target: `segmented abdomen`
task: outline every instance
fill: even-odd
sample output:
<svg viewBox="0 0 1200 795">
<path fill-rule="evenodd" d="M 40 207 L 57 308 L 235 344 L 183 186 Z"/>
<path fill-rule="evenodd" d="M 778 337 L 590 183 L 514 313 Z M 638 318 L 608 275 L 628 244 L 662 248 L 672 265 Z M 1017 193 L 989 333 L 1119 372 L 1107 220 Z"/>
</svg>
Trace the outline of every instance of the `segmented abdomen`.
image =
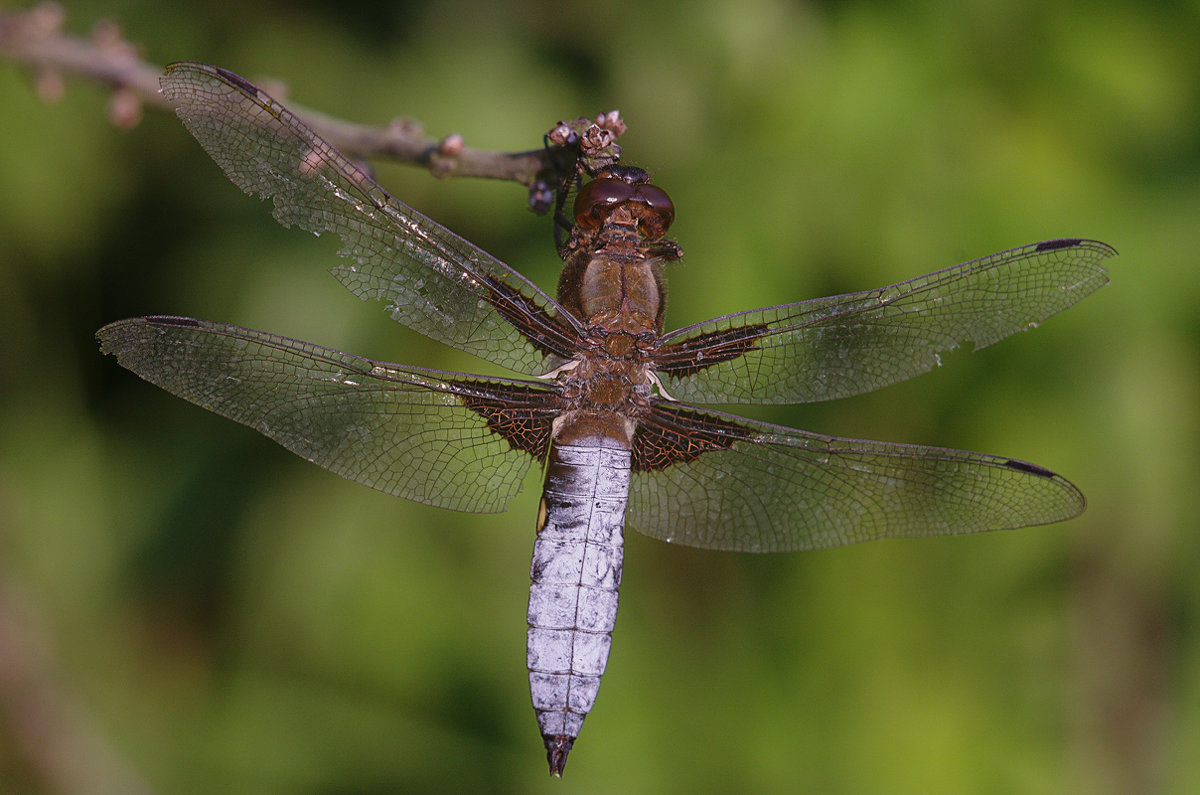
<svg viewBox="0 0 1200 795">
<path fill-rule="evenodd" d="M 560 770 L 588 712 L 592 709 L 607 660 L 616 615 L 622 567 L 624 517 L 630 479 L 630 452 L 612 445 L 610 440 L 596 439 L 596 447 L 578 444 L 554 446 L 551 450 L 531 569 L 532 580 L 528 612 L 528 662 L 532 700 L 553 768 Z"/>
</svg>

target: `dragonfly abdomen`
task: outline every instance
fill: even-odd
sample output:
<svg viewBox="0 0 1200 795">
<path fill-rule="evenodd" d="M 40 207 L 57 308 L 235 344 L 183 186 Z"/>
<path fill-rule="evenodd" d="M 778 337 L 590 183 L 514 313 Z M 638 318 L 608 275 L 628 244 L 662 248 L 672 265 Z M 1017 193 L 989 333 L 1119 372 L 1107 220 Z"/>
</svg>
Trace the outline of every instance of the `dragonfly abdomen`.
<svg viewBox="0 0 1200 795">
<path fill-rule="evenodd" d="M 623 555 L 623 524 L 630 479 L 630 452 L 605 438 L 583 439 L 583 444 L 555 445 L 551 450 L 531 568 L 527 650 L 532 700 L 548 754 L 551 772 L 560 776 L 569 751 L 595 701 L 608 656 L 616 616 Z"/>
</svg>

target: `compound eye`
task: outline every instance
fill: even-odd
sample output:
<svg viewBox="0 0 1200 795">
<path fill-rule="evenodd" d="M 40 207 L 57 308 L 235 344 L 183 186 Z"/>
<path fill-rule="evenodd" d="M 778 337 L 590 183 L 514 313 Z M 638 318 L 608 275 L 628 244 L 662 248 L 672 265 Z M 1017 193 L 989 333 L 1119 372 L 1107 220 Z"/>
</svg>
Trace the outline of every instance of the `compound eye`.
<svg viewBox="0 0 1200 795">
<path fill-rule="evenodd" d="M 653 185 L 644 184 L 635 187 L 631 200 L 640 202 L 646 205 L 648 210 L 642 214 L 644 218 L 654 217 L 655 222 L 652 237 L 658 237 L 665 233 L 673 222 L 675 212 L 673 203 L 665 191 Z"/>
<path fill-rule="evenodd" d="M 632 186 L 625 182 L 614 178 L 601 177 L 593 180 L 584 186 L 577 195 L 573 208 L 576 224 L 588 229 L 594 229 L 600 226 L 611 208 L 629 199 L 636 190 L 647 186 Z"/>
</svg>

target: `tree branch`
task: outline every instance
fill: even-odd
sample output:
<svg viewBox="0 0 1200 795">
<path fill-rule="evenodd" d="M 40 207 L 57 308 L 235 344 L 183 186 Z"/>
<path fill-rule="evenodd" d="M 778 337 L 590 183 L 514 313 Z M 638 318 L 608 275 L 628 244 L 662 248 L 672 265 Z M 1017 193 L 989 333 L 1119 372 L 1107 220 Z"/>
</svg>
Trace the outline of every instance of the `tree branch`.
<svg viewBox="0 0 1200 795">
<path fill-rule="evenodd" d="M 616 111 L 590 119 L 583 118 L 556 124 L 547 135 L 548 146 L 524 152 L 508 153 L 468 148 L 457 133 L 440 140 L 426 136 L 419 122 L 400 118 L 381 128 L 344 121 L 288 102 L 288 108 L 336 148 L 356 160 L 387 159 L 424 168 L 437 177 L 473 177 L 516 181 L 530 189 L 530 205 L 541 214 L 549 209 L 554 190 L 578 171 L 593 173 L 598 166 L 619 159 L 619 148 L 614 141 L 626 129 Z M 65 12 L 57 2 L 43 2 L 29 11 L 0 14 L 0 57 L 32 70 L 39 95 L 49 103 L 63 98 L 67 75 L 108 85 L 113 91 L 109 107 L 110 118 L 117 126 L 128 127 L 138 124 L 144 107 L 166 111 L 172 108 L 158 91 L 162 67 L 141 59 L 139 48 L 124 39 L 119 27 L 111 21 L 98 22 L 88 38 L 64 33 Z M 283 83 L 266 83 L 266 92 L 279 99 L 285 92 Z"/>
</svg>

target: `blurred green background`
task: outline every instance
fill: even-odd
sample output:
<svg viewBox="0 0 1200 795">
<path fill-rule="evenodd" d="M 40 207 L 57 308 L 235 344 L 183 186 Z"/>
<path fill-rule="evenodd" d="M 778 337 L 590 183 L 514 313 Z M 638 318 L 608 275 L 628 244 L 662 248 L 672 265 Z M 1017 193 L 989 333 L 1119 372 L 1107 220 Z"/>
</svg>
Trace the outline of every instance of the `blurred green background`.
<svg viewBox="0 0 1200 795">
<path fill-rule="evenodd" d="M 683 550 L 631 535 L 610 671 L 560 783 L 548 778 L 524 674 L 525 605 L 538 490 L 536 475 L 506 515 L 457 515 L 395 500 L 322 472 L 253 433 L 151 388 L 98 353 L 93 330 L 130 314 L 177 313 L 269 330 L 377 358 L 455 370 L 482 367 L 399 327 L 327 276 L 336 244 L 275 226 L 266 206 L 234 189 L 174 118 L 154 111 L 128 132 L 106 121 L 107 89 L 75 80 L 59 105 L 40 102 L 28 72 L 0 62 L 0 791 L 421 792 L 1194 792 L 1200 789 L 1200 541 L 1196 532 L 1200 403 L 1200 7 L 1195 3 L 946 2 L 554 2 L 165 4 L 114 0 L 70 4 L 68 30 L 85 34 L 98 18 L 117 19 L 151 62 L 194 59 L 289 83 L 292 101 L 372 125 L 402 114 L 482 149 L 529 150 L 556 120 L 619 108 L 629 125 L 624 161 L 649 168 L 675 200 L 685 261 L 670 271 L 670 327 L 745 308 L 887 284 L 1011 246 L 1062 235 L 1096 237 L 1118 248 L 1110 286 L 1038 329 L 976 354 L 955 352 L 937 372 L 859 399 L 745 414 L 825 433 L 959 447 L 1024 458 L 1064 473 L 1089 495 L 1088 513 L 1069 524 L 982 536 L 878 543 L 821 552 L 757 557 Z M 418 170 L 378 163 L 379 179 L 404 200 L 551 288 L 558 272 L 547 221 L 527 213 L 523 189 L 509 183 L 438 181 Z"/>
</svg>

